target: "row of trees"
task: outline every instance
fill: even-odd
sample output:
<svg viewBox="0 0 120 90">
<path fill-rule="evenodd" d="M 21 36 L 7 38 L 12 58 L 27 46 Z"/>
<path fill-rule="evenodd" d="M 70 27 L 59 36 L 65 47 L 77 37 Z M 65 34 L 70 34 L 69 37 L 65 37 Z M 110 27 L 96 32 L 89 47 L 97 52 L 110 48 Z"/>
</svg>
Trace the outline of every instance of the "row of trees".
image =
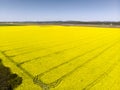
<svg viewBox="0 0 120 90">
<path fill-rule="evenodd" d="M 34 25 L 38 24 L 37 25 L 41 24 L 39 25 L 44 24 L 42 25 L 47 24 L 54 24 L 57 25 L 55 24 L 60 25 L 120 25 L 120 22 L 105 22 L 93 21 L 89 22 L 77 21 L 41 21 L 43 22 L 35 21 L 37 22 L 33 21 L 35 22 L 31 21 L 26 21 L 28 22 L 0 22 L 0 25 L 29 25 L 33 24 L 31 25 L 36 24 Z"/>
</svg>

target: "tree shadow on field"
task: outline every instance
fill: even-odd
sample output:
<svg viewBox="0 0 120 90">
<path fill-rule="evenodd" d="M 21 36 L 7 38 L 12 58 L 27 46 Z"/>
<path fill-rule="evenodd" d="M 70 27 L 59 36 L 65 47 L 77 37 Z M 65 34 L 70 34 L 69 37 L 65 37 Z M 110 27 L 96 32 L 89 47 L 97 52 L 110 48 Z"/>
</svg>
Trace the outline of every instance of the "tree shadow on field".
<svg viewBox="0 0 120 90">
<path fill-rule="evenodd" d="M 0 60 L 0 90 L 14 90 L 14 88 L 18 87 L 22 82 L 22 78 L 18 76 L 18 75 L 11 72 L 10 68 L 4 66 L 1 59 Z"/>
</svg>

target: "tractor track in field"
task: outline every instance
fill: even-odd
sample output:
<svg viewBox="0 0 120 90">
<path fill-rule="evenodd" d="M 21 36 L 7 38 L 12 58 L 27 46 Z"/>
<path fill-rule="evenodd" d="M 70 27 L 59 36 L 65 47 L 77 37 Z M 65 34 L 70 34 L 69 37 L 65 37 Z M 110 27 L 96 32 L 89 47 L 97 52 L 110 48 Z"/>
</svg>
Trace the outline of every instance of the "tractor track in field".
<svg viewBox="0 0 120 90">
<path fill-rule="evenodd" d="M 43 55 L 43 56 L 38 56 L 39 57 L 33 58 L 33 59 L 27 60 L 19 63 L 19 65 L 25 64 L 24 63 L 28 63 L 28 62 L 34 61 L 34 60 L 38 60 L 38 59 L 45 58 L 45 57 L 50 57 L 51 55 L 56 55 L 64 52 L 70 50 L 70 49 L 75 49 L 76 48 L 76 49 L 80 49 L 81 47 L 78 46 L 78 47 L 77 46 L 73 46 L 74 47 L 66 48 L 62 50 L 56 51 L 55 52 L 46 55 Z M 83 44 L 84 45 L 84 44 L 88 44 L 92 42 L 86 42 L 86 43 L 83 43 L 81 45 Z M 93 42 L 97 40 L 93 40 Z M 98 40 L 98 39 L 97 39 Z"/>
<path fill-rule="evenodd" d="M 13 50 L 17 50 L 21 49 L 25 51 L 24 49 L 27 47 L 21 47 L 13 49 L 3 50 L 5 51 L 0 51 L 0 52 L 3 56 L 7 58 L 7 60 L 8 60 L 21 70 L 32 79 L 34 83 L 38 85 L 44 90 L 51 90 L 49 89 L 54 88 L 58 86 L 65 78 L 69 76 L 77 70 L 82 67 L 86 64 L 90 62 L 101 55 L 115 45 L 119 42 L 119 41 L 112 43 L 112 46 L 110 42 L 110 41 L 106 43 L 101 44 L 98 46 L 94 48 L 94 47 L 86 52 L 82 54 L 81 54 L 69 59 L 69 60 L 62 63 L 56 66 L 54 66 L 51 68 L 47 68 L 47 70 L 35 76 L 34 76 L 24 68 L 22 66 L 23 64 L 27 64 L 29 62 L 43 58 L 48 57 L 50 57 L 52 55 L 57 55 L 64 52 L 68 50 L 75 49 L 75 48 L 78 49 L 82 47 L 79 47 L 79 46 L 75 44 L 75 46 L 73 45 L 72 47 L 68 48 L 65 47 L 64 49 L 57 51 L 51 53 L 46 55 L 40 56 L 38 56 L 29 60 L 24 61 L 19 63 L 20 62 L 17 62 L 12 58 L 20 55 L 28 54 L 30 53 L 39 51 L 51 48 L 58 47 L 62 45 L 70 44 L 76 42 L 74 43 L 78 42 L 77 43 L 81 41 L 71 41 L 73 42 L 62 43 L 50 46 L 43 48 L 36 49 L 20 53 L 15 55 L 10 56 L 5 53 Z M 103 46 L 108 46 L 105 48 L 96 55 L 91 57 L 92 58 L 89 58 L 84 62 L 82 64 L 78 65 L 68 72 L 67 72 L 64 74 L 59 77 L 61 78 L 59 78 L 54 81 L 49 83 L 45 83 L 41 78 L 42 77 L 46 74 L 53 70 L 54 70 L 66 64 L 68 64 L 73 61 L 87 54 L 97 50 L 100 48 L 105 47 Z M 102 79 L 113 70 L 113 68 L 118 64 L 114 63 L 116 64 L 111 65 L 111 67 L 106 71 L 101 74 L 97 79 L 93 80 L 93 82 L 87 85 L 83 90 L 87 90 L 93 86 Z M 98 38 L 94 40 L 95 39 L 88 41 L 90 42 L 85 42 L 81 44 L 85 45 L 83 44 L 88 44 L 92 42 L 96 41 L 100 39 L 101 41 L 104 38 L 103 36 L 102 39 L 101 38 L 101 36 L 99 39 Z M 7 44 L 4 46 L 0 46 L 0 47 L 4 47 L 8 46 Z M 98 44 L 99 42 L 99 41 L 97 42 Z M 97 43 L 95 42 L 95 43 L 93 45 Z M 17 43 L 19 43 L 18 41 Z M 106 45 L 107 44 L 109 45 Z"/>
<path fill-rule="evenodd" d="M 65 45 L 76 42 L 75 40 L 74 42 L 70 42 L 66 44 L 65 43 L 61 44 L 58 44 L 46 47 L 42 48 L 38 48 L 38 46 L 36 49 L 28 51 L 14 55 L 8 57 L 13 57 L 23 55 L 31 53 L 36 52 L 43 50 L 45 50 L 56 47 L 60 46 Z"/>
<path fill-rule="evenodd" d="M 112 47 L 112 45 L 108 47 L 96 56 L 95 56 L 92 58 L 88 60 L 81 65 L 73 69 L 73 70 L 62 76 L 60 76 L 62 77 L 57 80 L 49 84 L 45 84 L 45 83 L 39 80 L 37 80 L 38 78 L 37 79 L 38 76 L 41 77 L 46 73 L 59 67 L 72 61 L 80 57 L 81 56 L 86 55 L 84 54 L 89 53 L 99 48 L 105 46 L 103 45 L 100 46 L 89 51 L 81 55 L 75 57 L 66 62 L 63 63 L 59 65 L 49 69 L 43 73 L 42 73 L 35 77 L 31 74 L 25 69 L 11 58 L 11 57 L 6 54 L 4 53 L 6 52 L 2 52 L 1 50 L 1 52 L 8 60 L 14 64 L 26 74 L 32 79 L 33 79 L 34 83 L 37 83 L 37 85 L 39 81 L 39 85 L 44 89 L 42 90 L 48 90 L 53 87 L 56 87 L 58 84 L 59 86 L 59 84 L 64 78 L 68 76 L 79 68 L 83 66 L 87 63 L 91 61 L 95 58 L 102 54 L 104 52 L 108 49 Z M 63 52 L 64 50 L 63 51 L 59 51 L 59 52 Z M 45 55 L 44 57 L 46 57 Z"/>
<path fill-rule="evenodd" d="M 7 61 L 8 60 L 11 62 L 17 67 L 30 77 L 32 79 L 35 77 L 33 76 L 27 71 L 23 68 L 21 66 L 17 65 L 17 63 L 8 56 L 2 52 L 0 51 L 0 52 L 6 59 L 7 57 Z"/>
<path fill-rule="evenodd" d="M 62 53 L 71 49 L 76 49 L 74 48 L 79 49 L 82 47 L 78 47 L 74 46 L 76 47 L 73 46 L 73 47 L 62 49 L 64 50 L 57 51 L 46 55 L 40 56 L 37 57 L 30 60 L 22 61 L 24 62 L 19 63 L 19 65 L 23 65 L 22 64 L 30 62 L 36 60 L 47 57 L 51 57 L 50 56 L 55 54 L 56 55 Z M 86 51 L 85 53 L 84 53 L 81 55 L 75 56 L 78 57 L 79 57 L 87 53 Z M 91 43 L 92 42 L 88 42 L 86 43 L 85 43 L 82 45 L 87 44 Z M 90 52 L 95 49 L 96 49 L 95 47 L 94 49 L 87 51 Z M 103 46 L 107 44 L 106 42 Z M 98 48 L 102 46 L 98 46 L 97 48 Z M 96 41 L 95 39 L 93 42 Z M 98 39 L 97 38 L 97 40 L 98 40 Z"/>
<path fill-rule="evenodd" d="M 4 53 L 7 51 L 0 51 L 2 54 L 3 55 L 11 62 L 13 63 L 25 73 L 30 77 L 33 78 L 33 76 L 23 68 L 22 69 L 21 64 L 26 63 L 24 62 L 29 62 L 27 61 L 19 63 L 15 62 L 11 57 L 12 56 L 8 56 L 8 55 Z M 64 50 L 55 52 L 55 53 L 59 53 L 65 50 L 67 50 L 68 49 L 64 49 Z M 51 54 L 47 55 L 42 57 L 45 57 L 51 55 Z M 61 45 L 63 44 L 59 44 L 57 45 Z M 30 59 L 29 61 L 31 61 Z M 54 47 L 54 46 L 53 45 L 53 47 Z M 17 55 L 16 54 L 16 56 L 17 56 Z"/>
<path fill-rule="evenodd" d="M 55 45 L 54 44 L 51 46 L 47 46 L 49 47 L 42 48 L 38 50 L 37 50 L 36 49 L 35 47 L 35 50 L 31 50 L 31 49 L 30 47 L 31 52 L 29 51 L 17 54 L 18 55 L 13 55 L 9 57 L 15 57 L 15 56 L 29 53 L 33 52 L 33 51 L 38 51 L 51 48 L 54 47 L 55 47 L 68 44 L 76 42 L 74 43 L 79 42 L 81 41 L 77 40 L 75 41 L 71 41 L 64 43 L 59 43 Z M 27 47 L 29 46 L 24 46 L 26 47 L 22 47 L 11 49 L 4 50 L 1 52 L 7 53 L 5 52 L 13 51 L 21 49 L 23 49 L 24 52 L 26 48 Z M 45 44 L 45 41 L 44 43 L 41 44 Z M 46 42 L 46 44 L 49 43 L 47 42 Z M 101 38 L 101 37 L 99 38 L 100 40 Z M 33 45 L 34 45 L 34 43 L 32 43 Z M 39 48 L 37 46 L 37 49 Z M 39 44 L 37 44 L 37 45 L 38 46 Z M 41 42 L 37 42 L 39 43 Z M 35 42 L 35 46 L 36 44 Z M 9 46 L 8 44 L 7 46 Z M 32 46 L 31 44 L 30 46 Z M 6 47 L 5 45 L 4 47 Z M 88 38 L 89 38 L 89 37 L 88 36 Z M 103 38 L 104 37 L 102 37 L 102 38 Z M 81 39 L 80 38 L 80 40 L 81 40 Z M 17 43 L 17 45 L 18 45 L 18 44 Z M 21 51 L 20 50 L 20 52 L 21 52 Z"/>
<path fill-rule="evenodd" d="M 119 59 L 118 61 L 113 64 L 104 72 L 96 79 L 92 81 L 94 82 L 92 82 L 86 86 L 84 86 L 86 87 L 81 90 L 90 90 L 90 88 L 91 88 L 96 84 L 98 83 L 111 73 L 115 68 L 116 67 L 119 65 L 120 61 Z"/>
<path fill-rule="evenodd" d="M 15 45 L 18 45 L 20 43 L 25 43 L 27 41 L 21 41 L 17 42 L 18 41 L 14 42 L 13 41 L 11 45 L 8 44 L 12 42 L 7 43 L 5 44 L 7 45 L 1 45 L 0 47 L 12 46 L 16 44 L 13 43 L 18 43 Z M 18 47 L 20 48 L 16 47 L 18 48 L 4 50 L 2 51 L 5 52 L 14 50 L 25 49 L 23 48 L 27 49 L 25 48 L 29 46 L 23 46 L 25 47 Z M 37 42 L 39 41 L 35 42 L 37 41 L 31 41 L 32 43 L 30 46 L 35 45 L 39 46 L 37 45 L 41 44 L 41 42 Z M 46 41 L 42 42 L 42 44 L 45 44 L 54 43 L 54 41 L 48 42 L 49 41 Z M 79 40 L 74 41 L 76 40 L 74 40 L 72 41 L 66 42 L 67 45 L 67 43 L 70 44 L 68 43 L 73 43 L 78 41 L 79 43 Z M 58 44 L 58 46 L 63 45 L 66 43 L 58 43 L 57 45 L 56 43 L 56 47 Z M 84 39 L 86 38 L 82 38 L 80 40 Z M 86 39 L 89 38 L 88 36 Z M 52 47 L 51 45 L 50 47 Z M 35 43 L 33 43 L 33 42 L 34 42 Z M 54 48 L 54 45 L 53 46 Z M 48 46 L 48 48 L 49 48 L 49 47 Z"/>
<path fill-rule="evenodd" d="M 43 90 L 50 90 L 50 88 L 54 88 L 61 83 L 62 79 L 63 80 L 70 75 L 80 68 L 84 66 L 86 64 L 90 62 L 101 55 L 115 45 L 120 41 L 118 41 L 114 43 L 103 50 L 99 53 L 93 57 L 89 59 L 80 65 L 73 69 L 73 70 L 62 76 L 58 79 L 48 84 L 44 82 L 40 79 L 43 75 L 44 77 L 44 73 L 45 74 L 48 72 L 50 71 L 48 71 L 45 72 L 38 75 L 33 79 L 34 83 L 40 85 Z M 51 72 L 52 69 L 50 69 Z M 57 68 L 56 66 L 55 68 Z M 53 69 L 54 69 L 54 68 L 53 67 Z"/>
<path fill-rule="evenodd" d="M 120 59 L 118 57 L 118 60 L 113 63 L 107 70 L 100 75 L 94 80 L 83 88 L 82 90 L 90 90 L 94 85 L 98 83 L 111 73 L 115 68 L 116 67 L 120 64 Z M 118 49 L 120 50 L 120 46 Z"/>
<path fill-rule="evenodd" d="M 43 50 L 52 48 L 64 45 L 65 45 L 69 44 L 67 45 L 74 43 L 78 42 L 76 43 L 80 42 L 81 38 L 80 40 L 72 41 L 71 41 L 64 43 L 59 43 L 54 45 L 54 44 L 51 46 L 46 47 L 42 48 L 38 47 L 33 50 L 32 51 L 30 47 L 30 51 L 26 51 L 24 49 L 24 48 L 17 48 L 19 49 L 23 49 L 23 52 L 24 51 L 26 52 L 18 53 L 20 54 L 10 55 L 10 57 L 13 57 L 26 54 L 34 52 Z M 13 50 L 9 49 L 11 50 L 5 50 L 1 52 L 5 52 L 5 53 L 9 51 L 16 50 L 18 49 L 11 49 Z M 47 44 L 48 44 L 48 42 L 46 43 Z M 51 41 L 51 43 L 52 43 L 52 42 Z M 37 44 L 37 46 L 38 46 L 38 45 Z M 26 45 L 26 47 L 27 47 L 27 46 Z M 27 48 L 25 48 L 25 49 L 26 49 Z M 38 48 L 39 48 L 39 49 L 38 50 Z M 36 49 L 37 49 L 37 50 L 36 51 Z M 45 43 L 44 43 L 44 44 L 45 44 Z"/>
</svg>

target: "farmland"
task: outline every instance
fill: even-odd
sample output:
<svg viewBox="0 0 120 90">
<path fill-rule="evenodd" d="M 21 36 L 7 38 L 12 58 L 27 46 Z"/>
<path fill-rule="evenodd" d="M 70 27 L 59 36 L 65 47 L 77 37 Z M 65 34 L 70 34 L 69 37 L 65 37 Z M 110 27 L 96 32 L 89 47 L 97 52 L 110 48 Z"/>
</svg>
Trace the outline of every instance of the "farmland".
<svg viewBox="0 0 120 90">
<path fill-rule="evenodd" d="M 120 28 L 113 28 L 93 27 L 71 26 L 55 26 L 51 25 L 37 26 L 33 25 L 35 26 L 0 26 L 0 58 L 3 61 L 4 65 L 10 67 L 11 71 L 15 73 L 16 73 L 23 78 L 22 84 L 18 87 L 17 86 L 16 90 L 120 90 L 120 77 L 119 79 L 120 73 Z"/>
</svg>

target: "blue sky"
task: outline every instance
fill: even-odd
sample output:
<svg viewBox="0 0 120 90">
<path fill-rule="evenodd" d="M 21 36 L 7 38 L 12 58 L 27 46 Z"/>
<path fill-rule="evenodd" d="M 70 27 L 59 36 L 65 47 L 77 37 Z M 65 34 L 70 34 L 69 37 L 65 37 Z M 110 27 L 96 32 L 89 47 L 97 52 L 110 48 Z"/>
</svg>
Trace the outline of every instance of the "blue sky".
<svg viewBox="0 0 120 90">
<path fill-rule="evenodd" d="M 86 21 L 120 21 L 120 0 L 0 0 L 0 21 L 58 21 L 60 20 L 64 21 L 69 20 Z"/>
</svg>

